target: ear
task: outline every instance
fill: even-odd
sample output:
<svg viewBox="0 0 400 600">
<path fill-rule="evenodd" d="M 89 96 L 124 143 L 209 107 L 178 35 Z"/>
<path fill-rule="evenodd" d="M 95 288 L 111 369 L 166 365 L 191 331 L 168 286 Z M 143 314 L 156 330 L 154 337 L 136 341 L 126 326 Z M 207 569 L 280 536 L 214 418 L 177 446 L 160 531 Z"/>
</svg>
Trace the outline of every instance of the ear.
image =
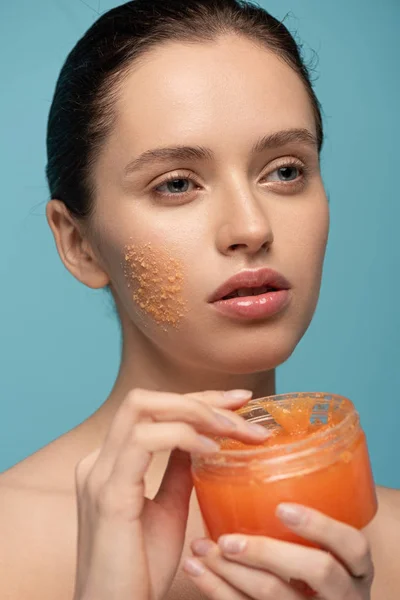
<svg viewBox="0 0 400 600">
<path fill-rule="evenodd" d="M 46 209 L 46 217 L 54 236 L 58 252 L 62 261 L 67 269 L 74 277 L 87 286 L 94 289 L 102 288 L 110 283 L 110 279 L 96 257 L 87 238 L 84 234 L 84 229 L 81 223 L 75 218 L 71 214 L 64 203 L 59 200 L 53 199 L 48 202 Z"/>
</svg>

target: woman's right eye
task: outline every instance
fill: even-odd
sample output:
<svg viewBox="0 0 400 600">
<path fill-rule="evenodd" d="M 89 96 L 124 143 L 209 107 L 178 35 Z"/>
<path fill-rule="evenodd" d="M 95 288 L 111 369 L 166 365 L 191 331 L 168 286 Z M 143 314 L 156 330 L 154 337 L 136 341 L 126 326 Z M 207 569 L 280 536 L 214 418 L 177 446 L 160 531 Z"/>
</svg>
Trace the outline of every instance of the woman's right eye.
<svg viewBox="0 0 400 600">
<path fill-rule="evenodd" d="M 276 169 L 269 175 L 276 174 L 276 179 L 268 179 L 271 181 L 289 182 L 295 180 L 301 176 L 301 171 L 299 167 L 295 165 L 287 165 L 289 166 L 284 166 Z"/>
<path fill-rule="evenodd" d="M 152 195 L 158 198 L 164 198 L 170 200 L 188 200 L 188 196 L 195 190 L 190 190 L 190 184 L 199 187 L 198 182 L 191 176 L 180 176 L 176 174 L 170 175 L 166 179 L 151 190 Z"/>
<path fill-rule="evenodd" d="M 161 193 L 163 192 L 159 189 L 165 186 L 167 187 L 167 195 L 176 195 L 175 192 L 187 193 L 187 186 L 183 185 L 182 187 L 182 182 L 187 182 L 192 181 L 188 178 L 175 178 L 170 180 L 169 180 L 162 184 L 154 188 Z"/>
</svg>

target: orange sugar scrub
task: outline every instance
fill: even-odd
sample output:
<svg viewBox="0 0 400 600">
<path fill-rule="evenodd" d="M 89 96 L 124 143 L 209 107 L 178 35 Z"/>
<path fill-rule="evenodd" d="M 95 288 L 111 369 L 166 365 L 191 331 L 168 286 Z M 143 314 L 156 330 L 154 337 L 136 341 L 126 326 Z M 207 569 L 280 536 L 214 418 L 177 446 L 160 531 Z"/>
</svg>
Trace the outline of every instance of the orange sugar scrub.
<svg viewBox="0 0 400 600">
<path fill-rule="evenodd" d="M 168 326 L 177 326 L 187 310 L 186 303 L 182 297 L 183 279 L 182 266 L 180 262 L 163 249 L 154 249 L 149 242 L 141 246 L 129 244 L 124 247 L 124 274 L 128 281 L 128 287 L 132 288 L 132 298 L 140 308 L 166 331 Z"/>
<path fill-rule="evenodd" d="M 294 502 L 317 509 L 331 517 L 360 529 L 371 521 L 377 510 L 377 502 L 365 435 L 360 425 L 358 414 L 350 400 L 333 394 L 313 393 L 300 393 L 275 396 L 251 401 L 237 412 L 248 420 L 266 426 L 272 434 L 262 445 L 249 445 L 227 438 L 219 439 L 221 451 L 211 455 L 192 455 L 192 473 L 197 496 L 207 532 L 214 541 L 225 533 L 243 533 L 267 536 L 311 546 L 316 545 L 291 532 L 274 514 L 280 502 Z"/>
</svg>

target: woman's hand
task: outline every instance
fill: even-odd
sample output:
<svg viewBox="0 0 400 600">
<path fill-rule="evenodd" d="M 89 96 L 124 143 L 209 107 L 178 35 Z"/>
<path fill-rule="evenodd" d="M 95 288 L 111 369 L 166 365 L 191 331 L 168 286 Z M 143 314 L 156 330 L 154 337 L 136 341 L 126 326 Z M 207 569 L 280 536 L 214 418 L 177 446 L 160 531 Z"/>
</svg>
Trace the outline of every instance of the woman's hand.
<svg viewBox="0 0 400 600">
<path fill-rule="evenodd" d="M 189 456 L 191 452 L 207 453 L 216 451 L 219 447 L 207 436 L 226 435 L 252 443 L 265 439 L 265 432 L 260 436 L 261 429 L 249 427 L 245 420 L 228 409 L 238 408 L 251 398 L 251 392 L 242 391 L 205 393 L 185 395 L 156 392 L 138 389 L 131 392 L 122 403 L 117 412 L 102 446 L 79 462 L 76 469 L 76 484 L 78 508 L 78 553 L 74 600 L 157 600 L 163 598 L 172 582 L 181 556 L 184 540 L 190 495 L 192 487 Z M 174 450 L 159 490 L 154 500 L 146 499 L 144 478 L 154 452 Z"/>
<path fill-rule="evenodd" d="M 297 534 L 319 545 L 322 550 L 265 537 L 234 534 L 219 537 L 218 545 L 207 539 L 196 540 L 192 545 L 192 551 L 198 558 L 185 559 L 184 569 L 199 589 L 211 600 L 302 600 L 305 596 L 288 583 L 290 580 L 303 581 L 323 600 L 369 600 L 374 571 L 368 543 L 363 533 L 347 525 L 332 519 L 315 510 L 293 504 L 281 504 L 276 513 L 286 525 Z"/>
</svg>

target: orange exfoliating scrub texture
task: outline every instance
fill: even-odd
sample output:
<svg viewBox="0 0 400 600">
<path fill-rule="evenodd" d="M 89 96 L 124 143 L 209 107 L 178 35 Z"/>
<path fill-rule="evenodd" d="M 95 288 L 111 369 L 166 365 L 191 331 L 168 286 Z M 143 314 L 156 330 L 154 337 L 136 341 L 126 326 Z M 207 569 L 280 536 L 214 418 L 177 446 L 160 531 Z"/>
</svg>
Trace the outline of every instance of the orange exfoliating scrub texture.
<svg viewBox="0 0 400 600">
<path fill-rule="evenodd" d="M 179 261 L 160 250 L 155 250 L 149 242 L 140 247 L 130 244 L 125 247 L 124 266 L 124 272 L 128 282 L 128 286 L 132 288 L 132 297 L 138 307 L 166 330 L 166 326 L 177 326 L 186 312 L 186 304 L 182 297 L 183 279 L 182 269 Z"/>
</svg>

